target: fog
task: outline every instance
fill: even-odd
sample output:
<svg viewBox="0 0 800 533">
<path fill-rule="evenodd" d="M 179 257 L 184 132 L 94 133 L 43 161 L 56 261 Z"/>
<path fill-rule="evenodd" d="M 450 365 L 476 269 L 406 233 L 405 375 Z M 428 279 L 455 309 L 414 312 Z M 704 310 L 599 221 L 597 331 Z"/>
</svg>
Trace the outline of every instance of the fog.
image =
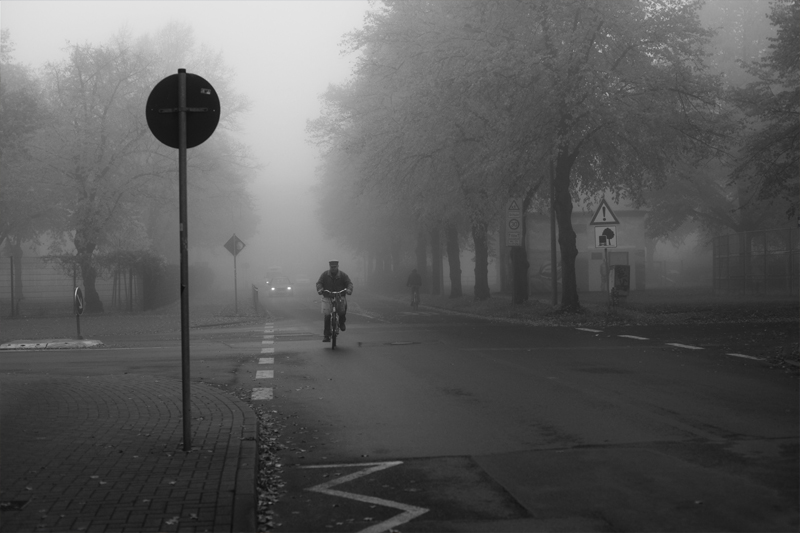
<svg viewBox="0 0 800 533">
<path fill-rule="evenodd" d="M 355 271 L 355 264 L 332 243 L 324 240 L 314 214 L 315 204 L 308 190 L 314 183 L 319 151 L 306 140 L 305 121 L 319 116 L 319 96 L 330 83 L 340 83 L 349 76 L 353 58 L 342 55 L 339 44 L 344 34 L 362 26 L 367 1 L 262 1 L 252 2 L 212 1 L 104 2 L 60 1 L 50 2 L 2 1 L 0 24 L 10 31 L 14 61 L 35 68 L 65 58 L 64 47 L 67 43 L 101 45 L 125 26 L 134 37 L 154 31 L 175 20 L 192 25 L 198 45 L 204 44 L 223 53 L 225 63 L 234 71 L 239 92 L 251 101 L 250 111 L 241 120 L 237 137 L 248 146 L 262 168 L 252 183 L 252 193 L 261 222 L 254 237 L 243 237 L 246 247 L 236 259 L 240 291 L 248 283 L 262 280 L 269 267 L 279 266 L 288 272 L 307 277 L 317 276 L 332 258 L 340 259 L 344 270 Z M 232 280 L 233 260 L 222 241 L 217 249 L 205 251 L 203 257 L 225 283 Z M 230 227 L 230 233 L 242 234 L 244 228 Z"/>
</svg>

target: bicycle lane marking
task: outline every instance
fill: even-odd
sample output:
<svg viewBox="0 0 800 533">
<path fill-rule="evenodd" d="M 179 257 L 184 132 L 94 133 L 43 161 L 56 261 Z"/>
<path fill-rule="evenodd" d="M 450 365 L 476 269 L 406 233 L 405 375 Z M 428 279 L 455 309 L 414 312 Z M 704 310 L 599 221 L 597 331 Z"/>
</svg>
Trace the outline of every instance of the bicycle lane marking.
<svg viewBox="0 0 800 533">
<path fill-rule="evenodd" d="M 359 531 L 359 533 L 380 533 L 405 523 L 429 511 L 429 509 L 414 506 L 371 496 L 332 489 L 333 487 L 356 479 L 404 463 L 401 461 L 390 461 L 386 462 L 363 463 L 301 466 L 305 469 L 368 467 L 353 473 L 339 477 L 321 484 L 311 487 L 306 490 L 333 496 L 341 497 L 365 503 L 393 508 L 403 511 L 402 513 L 382 522 Z"/>
<path fill-rule="evenodd" d="M 264 330 L 264 336 L 262 342 L 262 347 L 261 354 L 274 353 L 274 347 L 269 345 L 274 344 L 274 324 L 270 322 L 266 322 Z M 254 387 L 251 394 L 251 400 L 272 400 L 274 396 L 272 387 Z M 257 370 L 255 379 L 274 379 L 274 370 Z M 270 365 L 274 364 L 274 357 L 263 357 L 259 359 L 259 365 Z"/>
</svg>

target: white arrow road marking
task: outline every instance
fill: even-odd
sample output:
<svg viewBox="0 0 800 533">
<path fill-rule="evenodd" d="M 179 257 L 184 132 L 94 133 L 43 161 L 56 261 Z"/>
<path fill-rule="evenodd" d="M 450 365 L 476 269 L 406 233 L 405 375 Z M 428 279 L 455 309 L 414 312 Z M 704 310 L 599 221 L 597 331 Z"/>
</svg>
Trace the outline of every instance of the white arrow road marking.
<svg viewBox="0 0 800 533">
<path fill-rule="evenodd" d="M 330 489 L 333 487 L 379 471 L 402 464 L 402 461 L 391 461 L 389 462 L 365 463 L 304 466 L 300 468 L 329 468 L 370 467 L 347 475 L 339 477 L 322 484 L 306 489 L 328 495 L 342 497 L 366 503 L 384 506 L 400 510 L 404 512 L 384 522 L 379 523 L 360 531 L 359 533 L 380 533 L 407 522 L 429 511 L 429 509 L 409 505 L 380 498 Z"/>
</svg>

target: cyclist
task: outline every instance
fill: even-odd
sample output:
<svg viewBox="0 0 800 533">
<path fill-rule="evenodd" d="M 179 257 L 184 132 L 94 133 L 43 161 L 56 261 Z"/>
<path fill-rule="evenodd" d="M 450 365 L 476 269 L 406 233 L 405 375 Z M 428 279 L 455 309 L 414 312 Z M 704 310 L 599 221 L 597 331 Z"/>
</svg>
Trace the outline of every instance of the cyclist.
<svg viewBox="0 0 800 533">
<path fill-rule="evenodd" d="M 338 269 L 339 261 L 333 260 L 329 262 L 329 270 L 324 271 L 319 278 L 316 284 L 317 293 L 322 294 L 323 290 L 336 291 L 347 290 L 346 294 L 352 294 L 353 290 L 353 285 L 348 275 L 344 272 Z M 328 298 L 324 298 L 323 303 L 324 323 L 323 342 L 331 342 L 331 305 Z M 345 322 L 346 318 L 347 303 L 345 297 L 343 297 L 344 309 L 338 311 L 339 319 L 339 326 L 342 331 L 346 330 Z"/>
<path fill-rule="evenodd" d="M 413 269 L 411 273 L 408 278 L 407 287 L 410 286 L 412 289 L 412 301 L 411 305 L 414 306 L 415 301 L 419 303 L 419 289 L 422 284 L 422 280 L 420 275 L 416 269 Z"/>
</svg>

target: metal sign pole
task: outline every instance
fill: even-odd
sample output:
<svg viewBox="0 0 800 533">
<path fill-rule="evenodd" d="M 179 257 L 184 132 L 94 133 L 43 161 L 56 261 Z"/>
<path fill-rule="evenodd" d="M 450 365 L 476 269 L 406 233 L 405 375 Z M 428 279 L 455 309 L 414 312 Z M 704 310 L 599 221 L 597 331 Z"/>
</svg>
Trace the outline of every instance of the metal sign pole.
<svg viewBox="0 0 800 533">
<path fill-rule="evenodd" d="M 10 282 L 11 304 L 11 317 L 15 317 L 15 289 L 14 287 L 15 283 L 14 260 L 13 254 L 10 258 Z"/>
<path fill-rule="evenodd" d="M 186 69 L 178 69 L 178 130 L 179 170 L 179 211 L 180 237 L 180 267 L 181 313 L 182 379 L 183 409 L 183 449 L 187 452 L 191 450 L 191 406 L 190 383 L 189 307 L 188 266 L 187 203 L 187 106 Z"/>
<path fill-rule="evenodd" d="M 237 253 L 234 253 L 234 282 L 235 304 L 235 313 L 238 317 L 238 295 L 237 274 L 237 268 L 236 261 Z M 233 245 L 236 247 L 236 244 Z"/>
</svg>

